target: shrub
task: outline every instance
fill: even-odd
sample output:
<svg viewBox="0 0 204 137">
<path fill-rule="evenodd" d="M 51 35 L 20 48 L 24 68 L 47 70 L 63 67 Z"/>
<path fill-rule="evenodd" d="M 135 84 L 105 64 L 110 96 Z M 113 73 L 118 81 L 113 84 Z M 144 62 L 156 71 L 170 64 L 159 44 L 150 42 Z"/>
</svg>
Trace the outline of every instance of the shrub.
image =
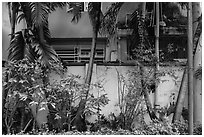
<svg viewBox="0 0 204 137">
<path fill-rule="evenodd" d="M 28 125 L 33 117 L 32 116 L 31 111 L 29 106 L 31 105 L 30 102 L 34 101 L 33 97 L 35 93 L 36 90 L 43 91 L 41 90 L 42 86 L 43 85 L 38 83 L 42 83 L 42 70 L 40 66 L 40 63 L 36 62 L 35 63 L 31 63 L 27 60 L 25 59 L 23 60 L 11 62 L 8 62 L 7 66 L 3 72 L 3 75 L 8 79 L 3 81 L 4 91 L 4 97 L 5 103 L 3 107 L 3 118 L 5 119 L 3 122 L 8 134 L 11 132 L 16 132 L 25 131 Z"/>
<path fill-rule="evenodd" d="M 85 85 L 78 82 L 80 78 L 80 76 L 74 75 L 70 75 L 63 79 L 59 81 L 61 82 L 51 84 L 47 86 L 47 97 L 49 112 L 50 112 L 48 118 L 49 119 L 48 124 L 49 129 L 51 130 L 55 129 L 58 132 L 63 130 L 68 131 L 72 130 L 73 122 L 74 121 L 77 110 L 77 102 L 80 100 L 81 96 L 84 96 L 84 91 L 86 91 L 86 87 Z M 83 121 L 80 122 L 82 122 L 84 126 L 86 126 L 85 115 L 91 115 L 95 114 L 99 115 L 100 107 L 104 106 L 104 105 L 108 104 L 108 99 L 106 96 L 106 94 L 100 93 L 100 95 L 96 96 L 92 95 L 94 94 L 89 94 L 87 100 L 86 105 L 83 116 Z M 99 92 L 103 91 L 103 87 L 101 85 L 97 84 L 93 84 L 90 86 L 90 90 L 95 89 Z"/>
</svg>

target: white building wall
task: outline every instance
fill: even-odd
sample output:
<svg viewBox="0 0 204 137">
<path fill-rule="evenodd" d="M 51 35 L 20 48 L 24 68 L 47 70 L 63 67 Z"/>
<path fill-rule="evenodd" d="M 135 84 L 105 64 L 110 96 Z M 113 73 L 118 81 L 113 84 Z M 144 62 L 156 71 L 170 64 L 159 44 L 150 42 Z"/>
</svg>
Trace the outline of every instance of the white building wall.
<svg viewBox="0 0 204 137">
<path fill-rule="evenodd" d="M 107 116 L 112 112 L 116 115 L 120 114 L 120 110 L 118 106 L 118 76 L 117 71 L 124 76 L 127 81 L 128 77 L 128 71 L 135 71 L 135 66 L 111 66 L 97 65 L 95 64 L 92 78 L 92 83 L 101 82 L 104 87 L 105 92 L 110 101 L 109 102 L 105 107 L 101 108 L 101 113 Z M 163 107 L 167 106 L 172 102 L 176 102 L 177 97 L 183 73 L 183 70 L 179 67 L 161 67 L 161 71 L 162 70 L 170 71 L 168 70 L 174 70 L 174 77 L 167 75 L 160 77 L 161 81 L 158 88 L 159 90 L 158 96 L 158 101 L 161 107 Z M 67 74 L 68 73 L 69 73 L 82 76 L 82 81 L 80 82 L 84 82 L 85 73 L 87 68 L 87 66 L 70 66 L 69 65 Z M 60 80 L 60 76 L 56 74 L 52 73 L 50 79 L 52 83 L 56 79 Z M 153 105 L 154 96 L 151 92 L 150 97 L 152 103 Z M 97 90 L 93 90 L 92 93 L 95 92 L 94 95 L 98 95 Z M 92 118 L 88 117 L 89 121 L 94 121 L 93 116 Z M 184 106 L 187 106 L 186 102 Z M 126 91 L 127 93 L 127 89 L 125 89 Z M 66 75 L 63 76 L 66 77 Z"/>
</svg>

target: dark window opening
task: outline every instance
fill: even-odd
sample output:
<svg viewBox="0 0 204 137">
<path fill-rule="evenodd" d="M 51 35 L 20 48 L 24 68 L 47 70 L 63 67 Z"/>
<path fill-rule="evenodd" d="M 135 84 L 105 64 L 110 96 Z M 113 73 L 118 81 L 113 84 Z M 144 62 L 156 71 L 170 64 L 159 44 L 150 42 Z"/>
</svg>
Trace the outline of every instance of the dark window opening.
<svg viewBox="0 0 204 137">
<path fill-rule="evenodd" d="M 89 62 L 91 51 L 91 45 L 92 43 L 91 38 L 68 38 L 66 39 L 53 39 L 51 43 L 51 44 L 60 58 L 61 58 L 63 62 L 78 62 L 82 63 L 85 62 Z M 96 63 L 103 63 L 105 59 L 105 53 L 106 39 L 104 38 L 98 40 L 96 50 L 94 61 Z"/>
</svg>

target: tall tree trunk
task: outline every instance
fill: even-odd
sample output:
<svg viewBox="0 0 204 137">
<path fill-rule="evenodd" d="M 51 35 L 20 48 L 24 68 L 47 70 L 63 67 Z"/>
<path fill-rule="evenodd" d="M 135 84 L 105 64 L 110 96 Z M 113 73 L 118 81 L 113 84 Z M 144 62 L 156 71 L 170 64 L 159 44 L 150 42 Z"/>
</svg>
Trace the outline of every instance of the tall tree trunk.
<svg viewBox="0 0 204 137">
<path fill-rule="evenodd" d="M 184 70 L 182 79 L 178 95 L 175 109 L 175 112 L 173 116 L 172 123 L 173 123 L 180 120 L 181 114 L 182 116 L 182 111 L 186 95 L 186 91 L 188 90 L 187 86 L 188 88 L 188 75 L 186 67 L 185 70 Z"/>
<path fill-rule="evenodd" d="M 74 125 L 75 125 L 78 131 L 82 131 L 86 130 L 86 129 L 83 124 L 82 122 L 83 120 L 82 115 L 84 111 L 86 104 L 86 100 L 88 96 L 89 92 L 89 88 L 91 83 L 91 81 L 93 70 L 94 59 L 96 46 L 97 32 L 93 30 L 92 46 L 91 49 L 90 59 L 88 67 L 87 74 L 85 81 L 85 85 L 88 86 L 84 89 L 86 90 L 85 92 L 85 96 L 81 98 L 76 116 Z"/>
<path fill-rule="evenodd" d="M 79 105 L 76 116 L 74 121 L 74 125 L 75 125 L 78 131 L 83 131 L 87 129 L 83 123 L 83 121 L 84 119 L 82 115 L 85 109 L 87 97 L 88 97 L 91 81 L 93 70 L 94 59 L 96 51 L 96 45 L 97 35 L 99 30 L 100 24 L 101 4 L 100 2 L 99 2 L 95 2 L 90 4 L 92 7 L 88 7 L 93 9 L 90 12 L 89 10 L 89 15 L 92 25 L 93 29 L 93 33 L 92 42 L 90 58 L 87 72 L 85 81 L 85 85 L 87 86 L 85 89 L 85 96 L 82 97 L 80 102 Z"/>
<path fill-rule="evenodd" d="M 202 121 L 202 80 L 201 75 L 202 69 L 201 65 L 202 67 L 202 34 L 200 34 L 200 37 L 197 47 L 194 58 L 194 75 L 195 73 L 194 78 L 194 112 L 193 110 L 194 114 L 193 114 L 194 116 L 194 123 L 200 123 L 201 125 Z M 201 74 L 197 74 L 197 72 L 199 73 Z"/>
<path fill-rule="evenodd" d="M 144 95 L 146 105 L 147 109 L 148 112 L 151 119 L 152 120 L 158 119 L 152 107 L 152 106 L 149 95 L 148 91 L 146 89 L 146 85 L 143 83 L 145 83 L 144 81 L 145 65 L 144 67 L 141 63 L 140 65 L 140 69 L 141 81 L 142 91 Z M 146 8 L 146 2 L 143 2 L 142 5 L 142 11 L 141 16 L 143 21 L 145 20 Z M 144 35 L 144 32 L 143 33 Z"/>
<path fill-rule="evenodd" d="M 188 126 L 189 134 L 192 135 L 193 135 L 193 37 L 192 20 L 192 4 L 190 1 L 188 4 L 187 14 L 188 16 L 188 32 L 187 30 L 188 34 L 188 100 L 189 116 L 189 122 Z"/>
<path fill-rule="evenodd" d="M 156 2 L 156 20 L 155 35 L 155 45 L 156 61 L 155 76 L 155 82 L 156 80 L 155 84 L 154 103 L 154 107 L 155 111 L 159 106 L 158 101 L 158 87 L 157 78 L 157 74 L 159 70 L 159 13 L 160 15 L 159 11 L 160 13 L 159 8 L 159 2 Z"/>
<path fill-rule="evenodd" d="M 193 31 L 194 37 L 193 35 L 194 47 L 196 47 L 194 50 L 194 61 L 195 71 L 196 69 L 196 64 L 197 64 L 198 67 L 201 60 L 201 47 L 199 43 L 202 38 L 197 38 L 201 36 L 201 26 L 200 28 L 201 23 L 198 19 L 201 15 L 201 9 L 199 3 L 195 3 L 195 1 L 192 6 L 193 10 Z M 182 81 L 180 87 L 176 105 L 176 108 L 172 122 L 174 122 L 180 120 L 181 115 L 184 103 L 186 93 L 188 89 L 187 87 L 188 83 L 188 79 L 187 70 L 185 70 L 185 72 L 183 75 Z M 194 84 L 194 93 L 195 91 L 194 98 L 194 122 L 201 121 L 202 121 L 202 107 L 201 102 L 202 104 L 201 85 L 201 80 L 194 78 L 195 83 Z M 196 52 L 199 52 L 199 54 L 196 54 Z M 195 62 L 199 62 L 197 63 Z"/>
<path fill-rule="evenodd" d="M 192 6 L 193 14 L 192 12 L 193 18 L 193 27 L 194 41 L 194 71 L 195 73 L 201 68 L 202 64 L 202 30 L 200 30 L 201 28 L 202 21 L 198 19 L 201 17 L 201 7 L 199 2 L 194 2 L 193 1 Z M 202 82 L 201 78 L 197 77 L 194 74 L 194 112 L 194 123 L 202 123 Z"/>
<path fill-rule="evenodd" d="M 11 27 L 11 39 L 13 39 L 15 32 L 16 21 L 18 12 L 18 8 L 19 4 L 16 2 L 10 2 L 8 5 L 9 11 L 9 15 Z"/>
</svg>

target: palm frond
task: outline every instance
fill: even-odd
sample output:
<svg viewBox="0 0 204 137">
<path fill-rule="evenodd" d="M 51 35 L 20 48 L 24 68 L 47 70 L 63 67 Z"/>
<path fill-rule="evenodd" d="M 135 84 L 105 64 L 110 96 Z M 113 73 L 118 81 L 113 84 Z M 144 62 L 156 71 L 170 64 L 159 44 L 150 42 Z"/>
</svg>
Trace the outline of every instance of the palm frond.
<svg viewBox="0 0 204 137">
<path fill-rule="evenodd" d="M 8 52 L 9 52 L 8 56 L 8 60 L 12 61 L 16 60 L 20 60 L 23 59 L 25 54 L 24 54 L 26 51 L 26 47 L 22 31 L 18 31 L 20 32 L 15 33 L 13 38 L 11 40 L 10 47 L 9 45 Z"/>
<path fill-rule="evenodd" d="M 69 7 L 70 7 L 72 8 L 67 11 L 67 12 L 72 14 L 73 16 L 72 20 L 70 21 L 74 23 L 78 23 L 78 22 L 81 17 L 81 9 L 83 2 L 70 2 L 68 3 Z"/>
<path fill-rule="evenodd" d="M 58 8 L 63 8 L 64 7 L 69 3 L 65 2 L 51 2 L 47 3 L 48 6 L 51 11 L 54 11 Z"/>
<path fill-rule="evenodd" d="M 17 19 L 18 21 L 19 22 L 24 19 L 25 19 L 26 23 L 27 23 L 27 27 L 29 28 L 33 27 L 32 26 L 31 11 L 30 6 L 28 2 L 21 2 L 20 5 L 21 5 L 20 9 L 21 13 L 19 15 Z"/>
<path fill-rule="evenodd" d="M 101 23 L 101 27 L 100 32 L 103 34 L 108 34 L 110 36 L 114 35 L 116 32 L 116 30 L 117 26 L 116 28 L 117 21 L 116 23 L 117 16 L 119 12 L 119 11 L 122 6 L 124 2 L 115 2 L 117 3 L 112 3 L 110 7 L 109 7 L 107 12 L 104 15 L 103 19 Z"/>
<path fill-rule="evenodd" d="M 45 66 L 50 66 L 51 62 L 51 61 L 58 62 L 59 60 L 59 59 L 56 52 L 55 51 L 52 46 L 51 46 L 46 43 L 40 43 L 36 40 L 35 39 L 32 43 L 32 48 L 34 48 L 34 50 L 37 54 L 38 55 L 42 65 Z"/>
<path fill-rule="evenodd" d="M 48 21 L 47 19 L 44 25 L 43 24 L 43 29 L 44 39 L 47 41 L 49 41 L 51 37 L 49 27 Z"/>
<path fill-rule="evenodd" d="M 31 43 L 33 36 L 31 36 L 28 34 L 28 30 L 26 30 L 28 29 L 24 30 L 24 34 L 22 31 L 20 31 L 16 33 L 15 34 L 12 40 L 11 41 L 10 45 L 8 49 L 9 53 L 8 58 L 10 61 L 19 60 L 26 58 L 30 61 L 33 62 L 34 62 L 35 59 L 37 59 L 37 54 L 35 53 L 33 47 L 32 49 Z"/>
<path fill-rule="evenodd" d="M 43 26 L 43 24 L 45 24 L 48 18 L 48 14 L 50 13 L 49 7 L 44 3 L 40 2 L 33 2 L 29 3 L 29 4 L 31 11 L 31 16 L 32 24 L 34 24 L 34 26 L 38 28 L 39 26 Z"/>
<path fill-rule="evenodd" d="M 89 2 L 88 6 L 88 10 L 89 16 L 94 30 L 95 29 L 98 33 L 99 27 L 100 29 L 101 20 L 103 16 L 101 9 L 101 2 Z"/>
</svg>

